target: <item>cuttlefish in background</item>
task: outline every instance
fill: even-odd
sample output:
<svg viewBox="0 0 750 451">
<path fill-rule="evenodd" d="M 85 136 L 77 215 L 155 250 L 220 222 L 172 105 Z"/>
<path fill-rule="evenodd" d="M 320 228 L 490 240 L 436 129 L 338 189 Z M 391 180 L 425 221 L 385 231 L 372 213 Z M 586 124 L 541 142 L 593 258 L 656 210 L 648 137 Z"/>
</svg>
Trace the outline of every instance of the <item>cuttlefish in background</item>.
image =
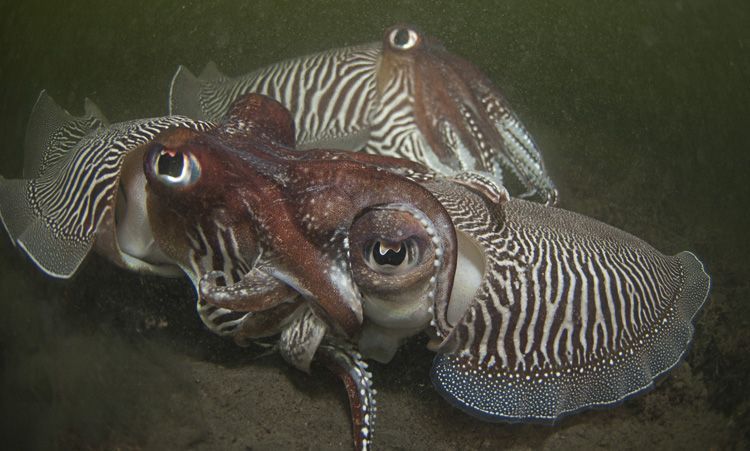
<svg viewBox="0 0 750 451">
<path fill-rule="evenodd" d="M 387 30 L 382 41 L 364 45 L 334 49 L 277 63 L 236 78 L 228 78 L 211 62 L 197 78 L 184 67 L 180 67 L 173 78 L 170 95 L 170 113 L 184 115 L 195 119 L 220 120 L 238 96 L 253 92 L 267 95 L 279 101 L 291 111 L 296 125 L 296 143 L 300 150 L 320 147 L 364 151 L 373 154 L 405 158 L 418 162 L 441 174 L 447 175 L 467 171 L 489 172 L 523 197 L 535 196 L 543 202 L 554 204 L 557 199 L 557 191 L 545 168 L 540 151 L 529 133 L 510 108 L 500 92 L 480 70 L 466 60 L 446 50 L 439 41 L 406 25 L 397 25 Z"/>
<path fill-rule="evenodd" d="M 114 221 L 87 219 L 80 208 L 100 198 L 101 191 L 88 189 L 97 177 L 82 177 L 65 196 L 79 201 L 61 205 L 71 220 L 61 223 L 46 219 L 55 190 L 28 189 L 40 180 L 0 181 L 0 213 L 12 238 L 49 274 L 64 274 L 54 260 L 39 258 L 38 252 L 67 255 L 58 231 L 90 227 L 97 242 L 118 239 L 118 249 L 128 248 L 127 236 L 147 236 L 151 241 L 148 265 L 183 269 L 197 288 L 199 313 L 208 327 L 241 343 L 279 333 L 279 350 L 288 361 L 305 370 L 315 358 L 337 372 L 346 384 L 351 403 L 355 446 L 365 449 L 371 443 L 374 418 L 374 390 L 361 355 L 388 362 L 403 338 L 425 331 L 431 335 L 430 347 L 436 354 L 431 378 L 442 395 L 457 407 L 489 421 L 551 421 L 586 408 L 614 405 L 653 386 L 654 381 L 680 362 L 693 335 L 693 318 L 706 300 L 710 281 L 699 261 L 688 251 L 669 258 L 631 235 L 575 213 L 511 198 L 491 173 L 467 172 L 445 177 L 411 161 L 336 150 L 293 150 L 294 125 L 291 114 L 275 101 L 256 94 L 240 97 L 221 123 L 186 122 L 138 143 L 131 151 L 143 165 L 138 177 L 124 177 L 130 154 L 120 158 L 121 173 L 107 205 Z M 59 156 L 40 159 L 51 163 L 42 173 L 59 186 L 74 173 L 96 173 L 84 165 L 72 172 Z M 132 222 L 116 220 L 135 203 L 144 214 L 149 234 L 118 231 Z M 83 139 L 85 146 L 65 144 L 70 153 L 107 153 L 108 146 L 95 145 L 106 129 L 99 129 Z M 47 238 L 43 246 L 28 246 L 31 232 Z M 43 142 L 55 150 L 59 139 L 61 127 Z M 11 222 L 9 213 L 24 210 L 25 223 Z M 131 190 L 126 180 L 146 180 Z M 121 195 L 142 188 L 140 196 Z"/>
</svg>

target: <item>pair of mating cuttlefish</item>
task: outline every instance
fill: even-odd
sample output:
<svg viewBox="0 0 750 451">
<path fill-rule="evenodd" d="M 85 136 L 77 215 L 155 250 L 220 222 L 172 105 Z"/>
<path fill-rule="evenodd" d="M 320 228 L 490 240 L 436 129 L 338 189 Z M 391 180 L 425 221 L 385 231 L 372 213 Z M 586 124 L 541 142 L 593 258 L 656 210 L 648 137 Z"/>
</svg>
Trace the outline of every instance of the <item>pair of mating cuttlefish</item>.
<svg viewBox="0 0 750 451">
<path fill-rule="evenodd" d="M 93 249 L 130 270 L 170 276 L 186 273 L 197 289 L 197 312 L 210 330 L 242 344 L 278 335 L 277 349 L 288 362 L 305 371 L 317 359 L 344 379 L 351 404 L 355 447 L 366 448 L 371 444 L 375 414 L 374 392 L 364 358 L 389 362 L 402 340 L 426 330 L 435 356 L 431 377 L 438 391 L 455 406 L 488 421 L 551 421 L 586 408 L 614 405 L 653 386 L 654 381 L 681 361 L 693 334 L 693 318 L 706 300 L 710 281 L 701 264 L 689 251 L 668 258 L 634 236 L 585 217 L 551 206 L 510 198 L 500 176 L 511 174 L 527 195 L 554 205 L 557 196 L 532 139 L 494 87 L 474 66 L 408 26 L 388 29 L 382 43 L 339 49 L 283 62 L 233 80 L 223 76 L 211 64 L 198 79 L 181 67 L 171 85 L 170 116 L 110 124 L 88 100 L 83 117 L 72 117 L 42 92 L 30 119 L 23 180 L 0 180 L 0 217 L 13 240 L 47 275 L 69 278 Z"/>
</svg>

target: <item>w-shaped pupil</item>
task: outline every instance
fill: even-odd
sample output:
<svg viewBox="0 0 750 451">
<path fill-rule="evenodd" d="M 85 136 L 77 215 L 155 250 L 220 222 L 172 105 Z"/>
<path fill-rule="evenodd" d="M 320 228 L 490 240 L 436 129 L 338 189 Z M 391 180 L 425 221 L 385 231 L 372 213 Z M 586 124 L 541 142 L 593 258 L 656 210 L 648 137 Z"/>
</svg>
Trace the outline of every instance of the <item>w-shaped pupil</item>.
<svg viewBox="0 0 750 451">
<path fill-rule="evenodd" d="M 159 156 L 157 164 L 158 174 L 165 175 L 177 178 L 182 175 L 184 162 L 183 155 L 177 152 L 163 151 Z"/>
<path fill-rule="evenodd" d="M 372 252 L 374 261 L 379 265 L 388 265 L 397 266 L 404 262 L 407 254 L 406 247 L 402 242 L 397 252 L 389 248 L 384 252 L 380 242 L 379 241 L 374 244 Z"/>
</svg>

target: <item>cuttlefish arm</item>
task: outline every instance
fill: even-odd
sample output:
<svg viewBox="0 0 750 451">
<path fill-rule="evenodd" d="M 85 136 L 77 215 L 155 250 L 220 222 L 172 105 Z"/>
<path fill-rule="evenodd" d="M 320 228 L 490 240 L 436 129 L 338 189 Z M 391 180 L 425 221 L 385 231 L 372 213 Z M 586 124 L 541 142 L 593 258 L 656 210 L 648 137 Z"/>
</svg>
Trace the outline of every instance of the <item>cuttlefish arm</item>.
<svg viewBox="0 0 750 451">
<path fill-rule="evenodd" d="M 253 166 L 269 172 L 288 193 L 288 206 L 297 213 L 300 228 L 306 232 L 307 240 L 331 257 L 330 269 L 356 286 L 357 302 L 361 303 L 369 320 L 362 345 L 369 349 L 368 354 L 384 361 L 395 351 L 399 339 L 419 332 L 431 322 L 433 305 L 449 296 L 456 264 L 456 237 L 450 217 L 434 195 L 419 184 L 435 179 L 435 173 L 416 163 L 390 157 L 321 149 L 298 151 L 277 143 L 290 140 L 289 134 L 269 140 L 265 131 L 281 121 L 268 119 L 279 116 L 281 105 L 263 96 L 249 95 L 234 104 L 229 116 L 248 131 L 234 146 L 258 159 Z M 475 173 L 458 175 L 454 179 L 499 199 L 508 195 L 492 176 Z M 225 128 L 232 131 L 224 141 L 232 141 L 237 135 L 237 125 L 216 128 L 218 134 Z M 385 347 L 376 344 L 386 340 L 392 344 Z M 266 264 L 271 274 L 277 264 Z"/>
<path fill-rule="evenodd" d="M 176 274 L 174 264 L 154 247 L 147 220 L 142 214 L 145 210 L 142 187 L 144 180 L 138 164 L 133 172 L 129 163 L 141 157 L 142 147 L 161 131 L 174 126 L 182 126 L 196 130 L 208 130 L 213 124 L 175 116 L 129 121 L 110 125 L 92 102 L 86 101 L 84 115 L 76 118 L 60 107 L 43 90 L 33 109 L 27 132 L 24 178 L 16 180 L 0 179 L 0 218 L 14 243 L 26 253 L 43 272 L 54 277 L 67 278 L 72 276 L 89 253 L 96 251 L 116 264 L 132 270 L 172 275 Z"/>
<path fill-rule="evenodd" d="M 266 273 L 290 286 L 313 304 L 334 329 L 350 337 L 356 333 L 362 321 L 361 305 L 357 300 L 357 294 L 340 265 L 343 259 L 332 258 L 331 254 L 311 242 L 306 230 L 299 224 L 298 212 L 293 206 L 287 186 L 275 179 L 289 173 L 287 162 L 259 151 L 249 151 L 254 143 L 266 148 L 270 143 L 281 145 L 293 134 L 290 120 L 285 123 L 289 128 L 289 133 L 280 133 L 281 128 L 263 121 L 288 120 L 288 113 L 280 107 L 275 111 L 262 109 L 266 106 L 261 102 L 248 107 L 249 111 L 240 110 L 240 106 L 211 134 L 195 133 L 185 129 L 176 129 L 164 134 L 150 146 L 144 161 L 149 193 L 149 212 L 154 221 L 155 235 L 170 255 L 198 274 L 215 265 L 217 256 L 223 265 L 238 260 L 249 270 L 261 250 L 274 261 L 268 263 Z M 185 183 L 178 182 L 180 176 L 175 177 L 159 172 L 169 170 L 172 161 L 189 171 Z M 185 229 L 195 228 L 200 225 L 200 234 L 194 232 L 191 240 L 183 239 Z M 202 254 L 200 265 L 193 261 L 196 254 Z M 245 122 L 245 115 L 251 118 L 264 118 Z M 200 250 L 206 247 L 210 252 Z"/>
<path fill-rule="evenodd" d="M 445 175 L 466 171 L 490 172 L 508 187 L 518 182 L 525 191 L 520 197 L 538 196 L 549 205 L 557 202 L 557 191 L 545 168 L 540 151 L 528 131 L 512 111 L 501 93 L 478 68 L 466 60 L 446 50 L 439 41 L 407 25 L 396 25 L 385 32 L 383 52 L 376 76 L 376 85 L 382 105 L 374 110 L 371 128 L 371 139 L 367 145 L 367 152 L 403 157 L 419 162 Z M 509 173 L 515 176 L 515 181 L 504 176 Z M 392 107 L 398 101 L 399 109 Z"/>
<path fill-rule="evenodd" d="M 278 321 L 284 324 L 278 341 L 277 348 L 282 357 L 293 366 L 307 372 L 314 358 L 341 379 L 344 384 L 350 404 L 353 436 L 355 449 L 362 450 L 369 449 L 374 428 L 376 407 L 375 396 L 376 392 L 372 387 L 371 373 L 367 372 L 367 365 L 360 354 L 345 342 L 333 341 L 323 341 L 328 329 L 324 322 L 317 317 L 312 310 L 299 303 L 298 297 L 281 306 L 283 314 L 292 317 L 291 321 Z M 246 277 L 236 284 L 220 287 L 216 285 L 216 280 L 225 276 L 221 272 L 216 271 L 206 274 L 201 281 L 201 294 L 204 299 L 214 305 L 232 309 L 236 311 L 250 308 L 263 310 L 253 312 L 263 315 L 280 309 L 279 297 L 277 289 L 289 290 L 287 286 L 268 280 L 268 276 L 254 277 Z M 254 338 L 265 335 L 265 327 L 259 327 L 257 317 L 251 317 L 241 325 L 234 337 L 248 338 L 249 329 L 254 332 Z M 273 287 L 271 292 L 266 292 L 252 284 L 255 282 L 262 287 Z M 279 330 L 278 326 L 274 320 L 272 330 Z M 254 299 L 256 295 L 266 296 L 258 300 Z M 287 313 L 293 309 L 295 313 Z"/>
<path fill-rule="evenodd" d="M 345 386 L 350 406 L 354 446 L 356 450 L 369 450 L 373 439 L 377 409 L 375 397 L 377 392 L 372 385 L 372 374 L 367 370 L 368 366 L 360 354 L 349 345 L 336 343 L 324 343 L 319 348 L 316 356 L 318 360 L 341 379 Z"/>
<path fill-rule="evenodd" d="M 221 271 L 211 271 L 203 275 L 200 280 L 198 290 L 200 298 L 205 302 L 216 307 L 238 311 L 251 312 L 255 313 L 264 311 L 277 306 L 284 302 L 291 302 L 294 297 L 295 292 L 287 285 L 257 268 L 253 268 L 250 272 L 242 276 L 241 280 L 235 283 L 226 285 L 227 275 Z M 219 281 L 224 281 L 221 285 Z"/>
<path fill-rule="evenodd" d="M 367 370 L 368 366 L 360 354 L 351 344 L 334 339 L 325 339 L 327 327 L 309 308 L 303 309 L 281 334 L 278 346 L 279 352 L 286 361 L 298 368 L 308 372 L 313 358 L 338 377 L 344 384 L 350 406 L 354 447 L 358 450 L 366 450 L 370 447 L 374 431 L 376 412 L 375 390 L 372 383 L 372 374 Z"/>
<path fill-rule="evenodd" d="M 244 161 L 245 154 L 228 146 L 214 135 L 196 133 L 186 129 L 175 129 L 163 135 L 151 145 L 144 160 L 148 187 L 148 205 L 155 237 L 165 251 L 199 278 L 218 264 L 234 268 L 232 284 L 249 272 L 262 248 L 265 256 L 277 256 L 268 264 L 266 272 L 315 304 L 333 327 L 347 335 L 354 335 L 362 320 L 360 305 L 352 300 L 357 299 L 346 279 L 323 269 L 329 266 L 328 257 L 308 240 L 303 231 L 297 225 L 296 214 L 281 187 L 259 171 L 258 167 L 269 166 L 276 171 L 282 169 L 257 158 L 252 162 Z M 169 171 L 173 160 L 181 170 L 189 171 L 187 186 L 176 184 L 165 171 Z"/>
<path fill-rule="evenodd" d="M 451 298 L 436 309 L 436 327 L 442 337 L 431 344 L 437 352 L 432 371 L 433 384 L 447 400 L 468 413 L 490 421 L 533 421 L 550 422 L 583 409 L 615 405 L 652 387 L 655 381 L 679 363 L 685 355 L 694 330 L 693 320 L 707 298 L 710 281 L 698 259 L 688 251 L 667 257 L 634 236 L 581 215 L 520 200 L 496 204 L 480 192 L 445 180 L 426 184 L 452 215 L 459 237 L 459 255 L 474 255 L 459 263 L 458 279 L 468 271 L 477 282 L 475 290 Z"/>
</svg>

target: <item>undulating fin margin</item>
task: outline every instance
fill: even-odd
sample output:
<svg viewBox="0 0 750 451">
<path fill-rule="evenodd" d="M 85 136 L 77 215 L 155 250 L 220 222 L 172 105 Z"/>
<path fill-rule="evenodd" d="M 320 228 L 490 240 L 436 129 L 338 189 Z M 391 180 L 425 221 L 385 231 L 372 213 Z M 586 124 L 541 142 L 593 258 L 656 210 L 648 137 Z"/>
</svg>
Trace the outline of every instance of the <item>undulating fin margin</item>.
<svg viewBox="0 0 750 451">
<path fill-rule="evenodd" d="M 85 115 L 75 118 L 55 103 L 46 93 L 42 92 L 32 113 L 26 140 L 26 161 L 23 179 L 6 180 L 0 177 L 0 219 L 14 243 L 26 253 L 42 271 L 53 277 L 68 278 L 72 276 L 90 251 L 100 223 L 113 210 L 123 157 L 131 150 L 149 141 L 166 128 L 181 126 L 205 131 L 214 125 L 177 116 L 130 121 L 107 126 L 103 115 L 91 101 L 87 101 Z"/>
</svg>

